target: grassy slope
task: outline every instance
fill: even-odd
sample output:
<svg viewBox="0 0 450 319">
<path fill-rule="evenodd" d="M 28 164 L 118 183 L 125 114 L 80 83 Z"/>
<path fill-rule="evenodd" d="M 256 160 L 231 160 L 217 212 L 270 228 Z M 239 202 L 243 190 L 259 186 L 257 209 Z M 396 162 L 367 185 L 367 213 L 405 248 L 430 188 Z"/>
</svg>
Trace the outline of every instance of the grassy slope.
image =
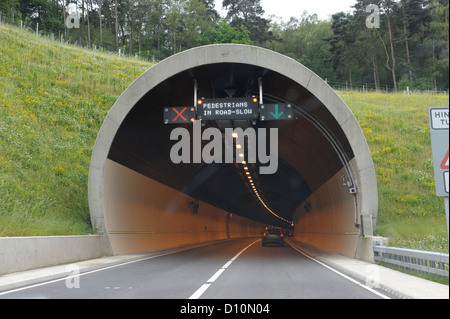
<svg viewBox="0 0 450 319">
<path fill-rule="evenodd" d="M 428 108 L 435 106 L 449 106 L 449 96 L 426 94 L 416 94 L 412 95 L 398 94 L 387 94 L 344 92 L 339 92 L 357 118 L 369 144 L 376 169 L 379 195 L 379 217 L 377 227 L 377 234 L 390 238 L 390 245 L 399 247 L 448 252 L 448 246 L 444 204 L 443 199 L 435 196 L 435 188 L 429 123 Z"/>
<path fill-rule="evenodd" d="M 136 77 L 151 66 L 150 64 L 93 52 L 39 38 L 16 29 L 0 25 L 0 236 L 54 235 L 83 234 L 90 232 L 87 198 L 87 178 L 91 151 L 101 124 L 108 111 L 118 97 Z M 356 116 L 368 140 L 377 170 L 380 202 L 378 234 L 390 237 L 392 245 L 448 252 L 444 210 L 442 199 L 434 197 L 434 184 L 427 110 L 429 106 L 448 106 L 448 97 L 433 95 L 392 95 L 369 93 L 339 92 Z"/>
<path fill-rule="evenodd" d="M 90 155 L 99 129 L 107 113 L 117 98 L 150 64 L 94 52 L 36 37 L 32 33 L 22 32 L 15 28 L 0 25 L 0 236 L 56 235 L 81 234 L 91 232 L 87 199 L 87 184 Z"/>
</svg>

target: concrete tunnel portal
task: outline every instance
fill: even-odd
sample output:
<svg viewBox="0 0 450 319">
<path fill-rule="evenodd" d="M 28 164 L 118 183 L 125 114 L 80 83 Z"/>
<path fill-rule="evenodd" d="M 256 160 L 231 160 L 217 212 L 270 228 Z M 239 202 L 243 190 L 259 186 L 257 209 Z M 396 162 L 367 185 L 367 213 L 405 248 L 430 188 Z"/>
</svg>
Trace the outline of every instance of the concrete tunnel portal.
<svg viewBox="0 0 450 319">
<path fill-rule="evenodd" d="M 166 59 L 146 71 L 121 95 L 108 114 L 101 128 L 92 154 L 89 178 L 89 202 L 92 225 L 101 232 L 107 234 L 114 254 L 135 253 L 227 238 L 259 236 L 265 225 L 288 227 L 294 222 L 295 240 L 322 249 L 355 257 L 360 253 L 362 236 L 372 236 L 376 223 L 378 204 L 375 170 L 366 140 L 354 116 L 344 102 L 323 80 L 295 60 L 269 50 L 245 45 L 223 44 L 200 47 L 182 52 Z M 247 164 L 258 190 L 258 197 L 248 181 L 241 163 L 186 163 L 174 164 L 170 158 L 170 150 L 176 142 L 170 139 L 171 131 L 178 126 L 164 124 L 163 119 L 164 108 L 171 106 L 192 106 L 197 97 L 216 98 L 260 96 L 261 82 L 263 103 L 290 103 L 293 108 L 294 119 L 281 121 L 222 120 L 218 121 L 203 121 L 202 129 L 212 128 L 278 128 L 278 170 L 273 174 L 258 174 L 259 162 Z M 177 125 L 193 131 L 191 123 Z"/>
</svg>

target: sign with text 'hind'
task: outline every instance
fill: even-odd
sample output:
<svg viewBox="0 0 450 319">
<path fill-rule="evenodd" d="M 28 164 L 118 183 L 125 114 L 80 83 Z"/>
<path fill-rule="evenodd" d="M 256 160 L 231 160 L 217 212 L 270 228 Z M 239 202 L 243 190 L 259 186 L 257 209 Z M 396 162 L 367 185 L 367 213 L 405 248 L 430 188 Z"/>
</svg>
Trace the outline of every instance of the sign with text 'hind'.
<svg viewBox="0 0 450 319">
<path fill-rule="evenodd" d="M 430 125 L 433 159 L 435 176 L 436 192 L 437 196 L 444 197 L 449 197 L 449 119 L 449 107 L 443 108 L 430 108 Z"/>
</svg>

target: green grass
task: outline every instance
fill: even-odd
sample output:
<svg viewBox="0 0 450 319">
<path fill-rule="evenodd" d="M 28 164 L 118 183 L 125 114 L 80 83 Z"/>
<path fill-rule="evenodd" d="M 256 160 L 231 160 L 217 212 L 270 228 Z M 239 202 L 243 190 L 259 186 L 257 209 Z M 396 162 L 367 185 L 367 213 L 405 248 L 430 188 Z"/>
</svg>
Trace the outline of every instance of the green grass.
<svg viewBox="0 0 450 319">
<path fill-rule="evenodd" d="M 411 95 L 399 94 L 338 92 L 355 115 L 367 139 L 372 155 L 376 170 L 378 186 L 379 204 L 378 222 L 376 231 L 377 235 L 389 237 L 389 245 L 398 247 L 443 252 L 448 253 L 448 245 L 444 203 L 443 199 L 435 196 L 435 187 L 428 111 L 429 107 L 449 105 L 449 97 L 445 95 L 423 94 L 415 94 Z"/>
<path fill-rule="evenodd" d="M 20 32 L 17 28 L 0 25 L 0 236 L 75 235 L 95 232 L 90 225 L 87 191 L 88 172 L 91 152 L 100 127 L 108 111 L 122 92 L 143 72 L 152 65 L 136 60 L 116 57 L 112 55 L 90 51 L 48 40 L 27 32 Z M 431 145 L 428 121 L 428 106 L 449 106 L 448 96 L 425 94 L 404 95 L 398 94 L 338 92 L 354 113 L 362 128 L 370 146 L 376 168 L 379 190 L 379 216 L 376 234 L 390 238 L 391 246 L 448 252 L 447 234 L 443 200 L 435 196 Z"/>
<path fill-rule="evenodd" d="M 99 129 L 108 111 L 122 92 L 142 73 L 152 65 L 147 63 L 93 52 L 35 36 L 31 33 L 21 32 L 16 28 L 0 24 L 0 236 L 65 235 L 87 234 L 91 232 L 87 193 L 87 184 L 90 156 Z"/>
</svg>

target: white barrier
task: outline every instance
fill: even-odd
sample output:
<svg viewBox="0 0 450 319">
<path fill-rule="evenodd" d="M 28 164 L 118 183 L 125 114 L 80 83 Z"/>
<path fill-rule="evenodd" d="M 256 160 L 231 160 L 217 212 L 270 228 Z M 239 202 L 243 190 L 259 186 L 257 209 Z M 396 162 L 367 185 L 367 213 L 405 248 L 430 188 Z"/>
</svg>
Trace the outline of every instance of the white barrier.
<svg viewBox="0 0 450 319">
<path fill-rule="evenodd" d="M 112 255 L 112 253 L 107 236 L 93 235 L 85 236 L 62 236 L 22 237 L 4 237 L 0 238 L 0 275 L 51 266 L 108 256 Z"/>
</svg>

